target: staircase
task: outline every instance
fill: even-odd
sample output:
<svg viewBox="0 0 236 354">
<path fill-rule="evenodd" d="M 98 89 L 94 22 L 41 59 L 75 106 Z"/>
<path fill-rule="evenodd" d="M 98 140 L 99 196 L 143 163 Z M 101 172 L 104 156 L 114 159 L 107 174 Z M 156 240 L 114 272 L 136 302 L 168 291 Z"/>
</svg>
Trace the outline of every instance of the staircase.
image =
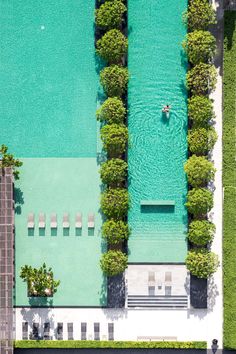
<svg viewBox="0 0 236 354">
<path fill-rule="evenodd" d="M 138 295 L 128 295 L 128 308 L 161 308 L 166 309 L 171 308 L 171 309 L 175 308 L 186 309 L 188 306 L 188 299 L 187 295 L 182 295 L 160 296 Z"/>
</svg>

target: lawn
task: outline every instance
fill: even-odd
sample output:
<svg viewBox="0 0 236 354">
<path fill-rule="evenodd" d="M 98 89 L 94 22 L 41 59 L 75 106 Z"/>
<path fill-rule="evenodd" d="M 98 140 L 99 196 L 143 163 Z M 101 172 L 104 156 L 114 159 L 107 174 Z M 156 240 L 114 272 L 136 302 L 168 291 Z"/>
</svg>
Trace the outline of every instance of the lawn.
<svg viewBox="0 0 236 354">
<path fill-rule="evenodd" d="M 236 12 L 225 12 L 224 53 L 224 70 L 223 89 L 224 95 L 223 128 L 223 175 L 224 197 L 224 208 L 223 215 L 224 219 L 223 230 L 224 241 L 223 246 L 223 261 L 224 283 L 224 347 L 228 349 L 236 349 L 236 260 L 236 227 L 235 223 L 236 215 L 236 163 L 235 159 L 236 153 L 236 136 L 235 132 L 236 126 L 236 50 Z"/>
</svg>

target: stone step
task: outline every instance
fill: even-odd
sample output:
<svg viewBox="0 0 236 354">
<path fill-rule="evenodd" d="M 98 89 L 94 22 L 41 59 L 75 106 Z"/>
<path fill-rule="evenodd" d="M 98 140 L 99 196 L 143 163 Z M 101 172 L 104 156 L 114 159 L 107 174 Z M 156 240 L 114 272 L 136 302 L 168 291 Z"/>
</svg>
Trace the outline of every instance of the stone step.
<svg viewBox="0 0 236 354">
<path fill-rule="evenodd" d="M 188 298 L 186 295 L 160 296 L 137 295 L 128 295 L 128 307 L 142 307 L 169 308 L 187 308 L 188 304 Z"/>
</svg>

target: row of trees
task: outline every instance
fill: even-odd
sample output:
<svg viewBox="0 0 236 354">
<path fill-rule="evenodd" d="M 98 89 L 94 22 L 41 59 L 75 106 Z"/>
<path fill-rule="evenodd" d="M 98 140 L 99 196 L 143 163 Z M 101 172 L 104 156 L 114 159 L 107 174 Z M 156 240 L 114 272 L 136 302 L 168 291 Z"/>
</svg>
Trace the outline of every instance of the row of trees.
<svg viewBox="0 0 236 354">
<path fill-rule="evenodd" d="M 100 73 L 100 80 L 107 98 L 96 112 L 97 119 L 101 122 L 101 139 L 103 143 L 103 147 L 107 155 L 107 160 L 101 165 L 100 172 L 101 179 L 106 188 L 101 197 L 101 209 L 106 218 L 102 228 L 102 236 L 107 241 L 108 247 L 108 251 L 103 254 L 100 262 L 103 272 L 109 276 L 113 276 L 123 272 L 127 266 L 127 255 L 122 252 L 123 244 L 129 237 L 130 231 L 127 222 L 127 216 L 129 205 L 129 198 L 126 186 L 127 168 L 127 164 L 125 160 L 125 153 L 128 140 L 128 130 L 126 126 L 126 93 L 128 81 L 128 71 L 125 65 L 128 45 L 128 41 L 122 30 L 124 26 L 124 16 L 127 10 L 122 0 L 107 0 L 97 9 L 95 14 L 96 24 L 101 36 L 96 43 L 96 52 L 105 62 L 108 65 L 102 69 Z"/>
<path fill-rule="evenodd" d="M 216 18 L 214 10 L 207 0 L 190 0 L 187 12 L 185 13 L 184 18 L 188 26 L 189 31 L 183 44 L 183 47 L 187 55 L 191 67 L 187 74 L 187 85 L 190 95 L 188 102 L 188 108 L 190 124 L 190 128 L 188 134 L 188 144 L 190 156 L 184 166 L 190 188 L 187 197 L 186 205 L 191 216 L 191 221 L 189 225 L 188 236 L 191 246 L 186 259 L 186 265 L 190 272 L 194 275 L 201 278 L 207 278 L 215 272 L 218 266 L 218 258 L 214 253 L 209 251 L 209 246 L 214 237 L 215 225 L 209 221 L 207 215 L 213 206 L 213 193 L 208 186 L 214 180 L 215 170 L 213 162 L 209 159 L 209 152 L 212 150 L 217 139 L 217 135 L 213 125 L 214 114 L 212 101 L 209 97 L 209 93 L 215 89 L 216 81 L 216 69 L 212 62 L 216 51 L 216 39 L 208 30 L 209 25 L 216 23 Z"/>
</svg>

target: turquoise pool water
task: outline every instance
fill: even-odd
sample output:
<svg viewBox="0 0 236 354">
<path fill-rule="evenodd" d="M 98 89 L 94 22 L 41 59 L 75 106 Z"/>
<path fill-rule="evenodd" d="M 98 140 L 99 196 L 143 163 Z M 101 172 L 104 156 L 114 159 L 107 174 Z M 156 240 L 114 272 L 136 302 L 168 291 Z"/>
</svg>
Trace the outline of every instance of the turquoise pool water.
<svg viewBox="0 0 236 354">
<path fill-rule="evenodd" d="M 187 189 L 186 177 L 183 170 L 183 164 L 187 157 L 187 145 L 186 141 L 187 125 L 187 93 L 184 85 L 186 72 L 186 60 L 182 52 L 181 44 L 186 33 L 186 29 L 182 22 L 182 14 L 187 6 L 187 0 L 180 1 L 172 0 L 148 0 L 129 0 L 129 54 L 128 58 L 130 77 L 128 94 L 129 100 L 129 113 L 128 120 L 130 139 L 128 155 L 129 171 L 129 191 L 132 205 L 128 217 L 132 232 L 129 242 L 129 262 L 184 262 L 186 254 L 186 243 L 187 213 L 184 206 Z M 175 207 L 140 207 L 140 200 L 175 200 Z M 172 108 L 169 120 L 162 114 L 161 110 L 164 104 L 170 104 Z"/>
<path fill-rule="evenodd" d="M 1 45 L 1 64 L 0 68 L 1 88 L 0 124 L 1 128 L 1 139 L 17 157 L 96 157 L 96 121 L 95 116 L 97 92 L 99 79 L 96 70 L 96 61 L 94 53 L 94 0 L 43 0 L 39 1 L 27 0 L 19 0 L 5 1 L 1 0 L 1 27 L 0 31 Z"/>
<path fill-rule="evenodd" d="M 0 126 L 1 134 L 1 142 L 9 146 L 9 151 L 22 160 L 24 165 L 20 168 L 20 179 L 15 184 L 15 275 L 16 281 L 15 306 L 45 305 L 58 306 L 106 306 L 106 279 L 103 275 L 99 262 L 102 253 L 106 248 L 100 234 L 102 219 L 100 211 L 100 203 L 101 185 L 97 155 L 101 150 L 95 114 L 98 100 L 99 80 L 94 44 L 94 16 L 95 0 L 43 0 L 39 1 L 27 0 L 14 0 L 10 1 L 0 0 L 1 10 L 0 14 L 1 22 L 1 64 L 0 68 L 1 84 Z M 61 281 L 58 291 L 51 299 L 38 298 L 34 299 L 28 297 L 26 285 L 19 276 L 21 267 L 26 264 L 37 267 L 44 263 L 52 267 L 56 279 Z M 27 225 L 27 218 L 30 212 L 35 214 L 35 228 L 29 232 Z M 57 213 L 58 225 L 57 229 L 52 231 L 50 227 L 50 213 Z M 39 213 L 44 213 L 46 220 L 46 229 L 39 229 L 38 223 Z M 69 213 L 70 229 L 62 229 L 63 213 Z M 82 229 L 75 229 L 75 216 L 78 212 L 82 214 Z M 88 213 L 94 214 L 95 222 L 94 230 L 88 229 Z"/>
</svg>

